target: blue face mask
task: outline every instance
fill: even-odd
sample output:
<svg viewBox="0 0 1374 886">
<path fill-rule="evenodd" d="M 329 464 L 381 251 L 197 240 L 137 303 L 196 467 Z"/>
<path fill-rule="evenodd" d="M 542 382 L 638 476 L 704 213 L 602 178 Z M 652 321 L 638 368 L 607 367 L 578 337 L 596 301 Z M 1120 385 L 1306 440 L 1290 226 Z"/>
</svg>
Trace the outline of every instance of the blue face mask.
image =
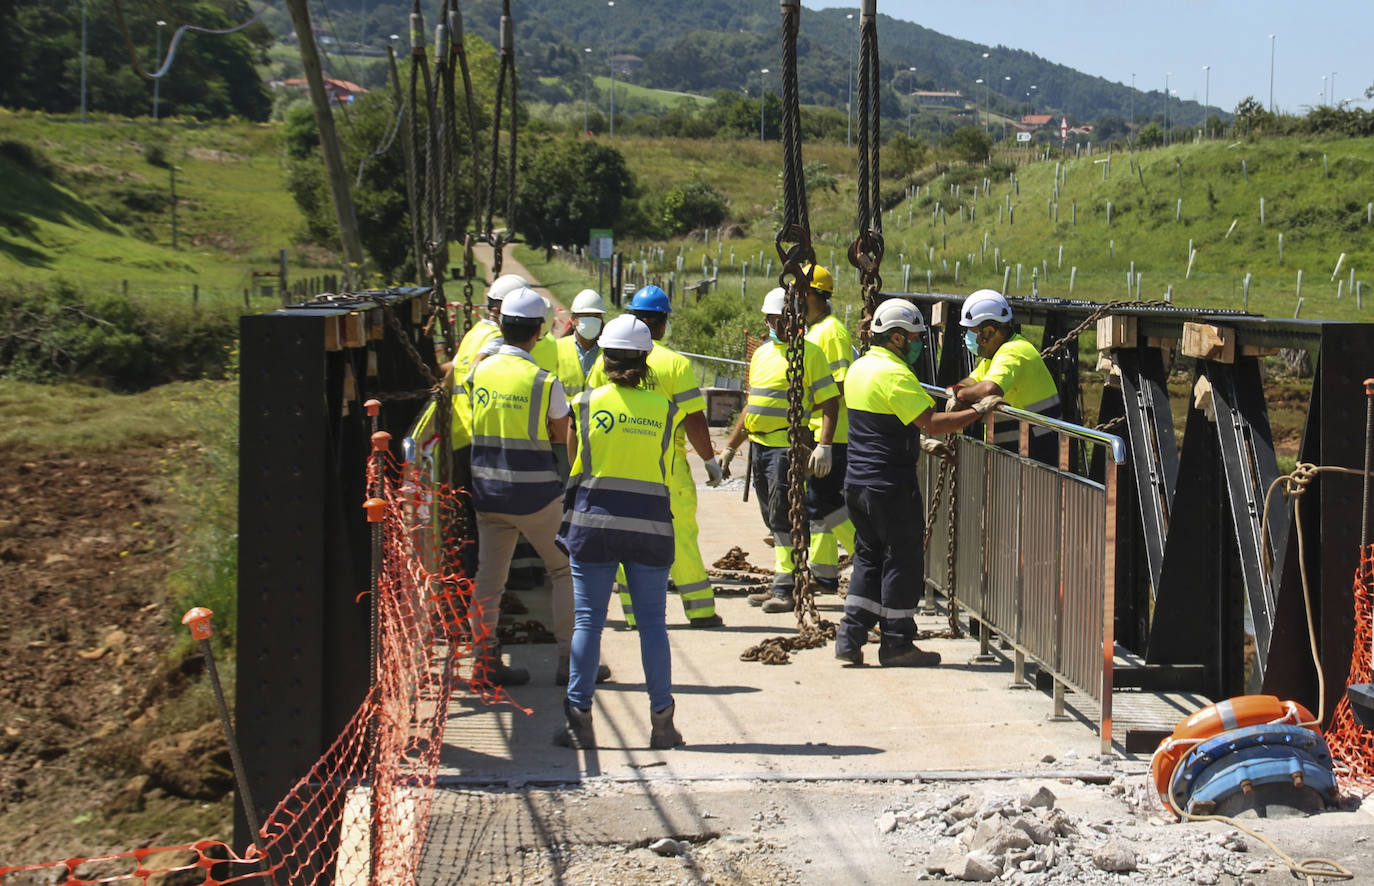
<svg viewBox="0 0 1374 886">
<path fill-rule="evenodd" d="M 769 338 L 772 342 L 781 343 L 782 341 L 777 332 L 777 331 L 770 326 L 769 329 Z"/>
<path fill-rule="evenodd" d="M 974 330 L 966 330 L 964 336 L 964 340 L 967 350 L 976 357 L 978 354 L 979 343 L 978 345 L 978 333 Z"/>
</svg>

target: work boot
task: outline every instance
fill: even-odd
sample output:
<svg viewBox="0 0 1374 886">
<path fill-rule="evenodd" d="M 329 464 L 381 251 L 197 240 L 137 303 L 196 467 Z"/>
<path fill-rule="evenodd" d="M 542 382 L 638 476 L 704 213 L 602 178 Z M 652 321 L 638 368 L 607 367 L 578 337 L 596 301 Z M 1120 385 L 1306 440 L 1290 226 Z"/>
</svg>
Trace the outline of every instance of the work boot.
<svg viewBox="0 0 1374 886">
<path fill-rule="evenodd" d="M 507 666 L 502 662 L 499 645 L 485 645 L 478 656 L 475 675 L 479 679 L 484 678 L 494 686 L 515 686 L 527 684 L 531 678 L 526 668 Z"/>
<path fill-rule="evenodd" d="M 702 618 L 689 619 L 689 625 L 694 628 L 709 628 L 720 627 L 724 625 L 722 617 L 718 614 Z"/>
<path fill-rule="evenodd" d="M 765 590 L 756 592 L 748 595 L 747 599 L 750 605 L 755 606 L 760 606 L 774 596 L 772 590 Z"/>
<path fill-rule="evenodd" d="M 837 640 L 835 647 L 834 656 L 838 660 L 849 665 L 862 665 L 864 659 L 862 649 L 857 647 L 851 649 L 843 645 Z"/>
<path fill-rule="evenodd" d="M 570 656 L 559 655 L 555 678 L 555 685 L 562 686 L 568 685 L 570 678 Z M 611 669 L 603 663 L 598 665 L 597 673 L 595 682 L 598 684 L 606 682 L 611 678 Z"/>
<path fill-rule="evenodd" d="M 795 609 L 795 601 L 791 594 L 785 595 L 773 595 L 766 601 L 762 605 L 763 612 L 772 613 L 790 612 Z"/>
<path fill-rule="evenodd" d="M 583 710 L 575 707 L 565 698 L 563 704 L 565 719 L 564 725 L 555 732 L 553 743 L 557 746 L 583 750 L 593 749 L 596 745 L 591 710 Z"/>
<path fill-rule="evenodd" d="M 940 663 L 941 657 L 938 652 L 921 650 L 913 644 L 908 646 L 890 650 L 880 648 L 879 655 L 880 664 L 884 667 L 934 667 Z"/>
<path fill-rule="evenodd" d="M 660 711 L 651 713 L 651 724 L 652 728 L 650 743 L 652 749 L 669 749 L 685 744 L 682 736 L 675 727 L 673 721 L 675 709 L 675 702 Z"/>
</svg>

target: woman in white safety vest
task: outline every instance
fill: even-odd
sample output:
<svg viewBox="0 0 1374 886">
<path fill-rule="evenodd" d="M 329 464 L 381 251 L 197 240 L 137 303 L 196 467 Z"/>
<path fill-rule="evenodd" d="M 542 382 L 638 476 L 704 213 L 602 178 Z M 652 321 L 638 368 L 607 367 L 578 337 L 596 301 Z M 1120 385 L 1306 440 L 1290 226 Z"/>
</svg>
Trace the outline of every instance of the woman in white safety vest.
<svg viewBox="0 0 1374 886">
<path fill-rule="evenodd" d="M 654 346 L 650 329 L 644 322 L 627 313 L 606 324 L 599 338 L 608 383 L 575 396 L 571 410 L 576 426 L 569 442 L 571 471 L 557 543 L 569 554 L 574 586 L 574 624 L 569 685 L 564 705 L 566 724 L 555 734 L 555 744 L 583 749 L 595 747 L 591 707 L 607 609 L 618 565 L 623 564 L 637 622 L 641 655 L 651 707 L 651 748 L 667 749 L 684 743 L 673 722 L 675 706 L 671 691 L 671 659 L 665 622 L 667 583 L 675 552 L 669 487 L 674 455 L 674 434 L 683 417 L 676 405 L 654 390 L 646 358 Z"/>
</svg>

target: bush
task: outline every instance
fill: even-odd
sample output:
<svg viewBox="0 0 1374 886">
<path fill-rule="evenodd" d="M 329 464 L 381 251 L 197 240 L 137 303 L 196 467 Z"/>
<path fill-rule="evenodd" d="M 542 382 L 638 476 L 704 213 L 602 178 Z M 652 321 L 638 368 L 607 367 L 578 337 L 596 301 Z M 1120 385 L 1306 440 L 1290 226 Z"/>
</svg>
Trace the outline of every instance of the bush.
<svg viewBox="0 0 1374 886">
<path fill-rule="evenodd" d="M 13 281 L 0 288 L 0 376 L 25 381 L 49 382 L 61 379 L 86 380 L 118 390 L 133 391 L 170 381 L 222 376 L 227 362 L 226 349 L 234 341 L 235 325 L 214 314 L 201 317 L 177 313 L 153 318 L 140 308 L 113 295 L 82 294 L 70 283 L 59 280 L 49 288 Z"/>
<path fill-rule="evenodd" d="M 689 181 L 673 188 L 663 197 L 661 214 L 664 226 L 671 235 L 680 235 L 697 228 L 716 227 L 728 217 L 727 199 L 697 174 L 693 173 Z"/>
</svg>

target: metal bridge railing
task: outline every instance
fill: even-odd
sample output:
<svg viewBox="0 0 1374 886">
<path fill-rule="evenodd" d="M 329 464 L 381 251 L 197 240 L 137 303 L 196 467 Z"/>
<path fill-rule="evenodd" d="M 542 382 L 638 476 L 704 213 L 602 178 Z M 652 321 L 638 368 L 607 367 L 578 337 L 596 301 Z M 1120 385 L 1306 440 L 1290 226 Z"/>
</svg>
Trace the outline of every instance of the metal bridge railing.
<svg viewBox="0 0 1374 886">
<path fill-rule="evenodd" d="M 949 508 L 936 508 L 930 551 L 954 549 L 953 571 L 942 557 L 926 557 L 926 583 L 964 608 L 979 625 L 980 653 L 989 657 L 993 632 L 1014 651 L 1014 686 L 1025 687 L 1025 658 L 1031 657 L 1054 680 L 1054 717 L 1064 717 L 1065 686 L 1089 697 L 1100 704 L 1099 732 L 1103 754 L 1111 751 L 1117 492 L 1117 469 L 1127 456 L 1121 437 L 1006 406 L 985 418 L 984 439 L 959 434 L 950 441 L 957 464 L 955 524 L 951 533 Z M 1105 448 L 1104 482 L 1097 482 L 1068 471 L 1073 440 Z M 1058 435 L 1059 464 L 1056 468 L 1028 458 L 1033 427 L 1047 428 Z M 992 444 L 994 415 L 1019 421 L 1020 454 Z M 939 483 L 940 459 L 922 455 L 918 469 L 927 500 Z M 925 385 L 932 396 L 944 397 L 943 389 Z"/>
<path fill-rule="evenodd" d="M 704 387 L 725 387 L 735 389 L 741 389 L 747 376 L 749 365 L 747 361 L 681 351 L 677 353 L 690 359 L 697 369 L 700 384 Z M 708 369 L 712 371 L 712 376 L 708 379 Z"/>
</svg>

